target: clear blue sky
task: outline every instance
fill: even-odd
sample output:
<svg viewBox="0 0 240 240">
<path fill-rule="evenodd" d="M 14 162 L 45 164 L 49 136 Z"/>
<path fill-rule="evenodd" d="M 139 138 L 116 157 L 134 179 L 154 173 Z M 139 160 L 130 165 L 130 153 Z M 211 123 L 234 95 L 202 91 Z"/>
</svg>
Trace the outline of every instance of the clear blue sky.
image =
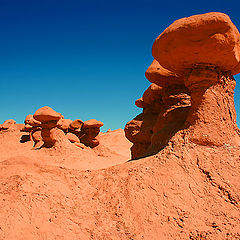
<svg viewBox="0 0 240 240">
<path fill-rule="evenodd" d="M 240 30 L 240 1 L 208 1 L 179 1 L 131 0 L 125 1 L 83 0 L 0 0 L 0 26 L 1 31 L 0 44 L 0 123 L 7 119 L 13 118 L 19 123 L 23 122 L 27 114 L 33 113 L 39 108 L 45 105 L 50 106 L 57 111 L 62 113 L 66 118 L 87 120 L 91 118 L 95 118 L 105 123 L 103 130 L 123 128 L 126 122 L 130 120 L 142 110 L 134 106 L 134 101 L 141 96 L 150 83 L 145 79 L 144 74 L 147 68 L 152 63 L 151 49 L 154 39 L 169 25 L 175 20 L 180 18 L 212 11 L 226 12 Z M 236 86 L 235 101 L 237 111 L 240 116 L 240 105 L 239 101 L 240 87 Z M 240 75 L 234 77 L 240 82 Z"/>
</svg>

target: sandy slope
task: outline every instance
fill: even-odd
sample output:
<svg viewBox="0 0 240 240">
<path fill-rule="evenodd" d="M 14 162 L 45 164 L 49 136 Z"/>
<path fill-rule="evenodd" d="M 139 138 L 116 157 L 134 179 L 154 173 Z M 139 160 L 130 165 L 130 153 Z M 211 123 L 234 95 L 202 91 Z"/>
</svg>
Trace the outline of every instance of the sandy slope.
<svg viewBox="0 0 240 240">
<path fill-rule="evenodd" d="M 99 137 L 101 144 L 97 147 L 93 149 L 87 148 L 81 149 L 70 143 L 60 148 L 56 149 L 48 149 L 32 150 L 32 142 L 21 143 L 20 140 L 23 134 L 19 131 L 5 132 L 0 133 L 0 162 L 5 161 L 11 159 L 22 159 L 26 157 L 29 159 L 28 161 L 39 164 L 59 166 L 68 168 L 79 169 L 99 169 L 104 168 L 128 161 L 130 158 L 130 148 L 131 144 L 124 136 L 124 131 L 120 129 L 110 132 L 112 133 L 102 133 Z"/>
<path fill-rule="evenodd" d="M 74 164 L 73 155 L 69 155 L 70 160 L 59 159 L 59 153 L 52 151 L 29 151 L 27 144 L 14 144 L 15 133 L 11 133 L 12 137 L 1 136 L 1 153 L 5 147 L 5 157 L 1 154 L 0 181 L 0 239 L 23 240 L 42 239 L 92 239 L 96 240 L 125 239 L 157 239 L 240 239 L 239 201 L 240 183 L 239 179 L 240 165 L 240 150 L 228 147 L 202 147 L 176 140 L 174 145 L 170 144 L 157 155 L 136 161 L 126 162 L 116 166 L 97 170 L 79 170 L 80 166 L 86 166 L 86 163 L 75 164 L 79 169 L 73 169 Z M 103 158 L 94 153 L 95 159 L 87 151 L 88 160 L 79 158 L 81 162 L 92 160 L 90 165 L 93 169 L 98 167 L 97 161 L 103 162 Z M 105 157 L 105 165 L 109 159 Z M 113 135 L 115 140 L 116 131 Z"/>
</svg>

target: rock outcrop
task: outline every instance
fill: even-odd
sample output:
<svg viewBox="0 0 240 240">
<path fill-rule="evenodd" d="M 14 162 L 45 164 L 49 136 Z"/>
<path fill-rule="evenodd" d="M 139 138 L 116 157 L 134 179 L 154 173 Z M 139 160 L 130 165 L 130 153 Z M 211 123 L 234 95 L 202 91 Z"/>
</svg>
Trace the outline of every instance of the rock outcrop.
<svg viewBox="0 0 240 240">
<path fill-rule="evenodd" d="M 42 138 L 41 135 L 41 122 L 38 121 L 33 118 L 33 115 L 29 114 L 30 115 L 27 115 L 24 122 L 25 124 L 24 128 L 21 130 L 29 133 L 29 140 L 33 141 L 34 143 L 33 148 L 38 148 L 42 146 L 43 144 Z"/>
<path fill-rule="evenodd" d="M 17 129 L 16 128 L 16 121 L 12 119 L 11 119 L 4 121 L 2 125 L 1 123 L 1 130 L 9 131 Z"/>
<path fill-rule="evenodd" d="M 100 121 L 98 121 L 94 119 L 90 119 L 90 120 L 84 122 L 83 124 L 81 133 L 82 133 L 81 139 L 81 143 L 82 143 L 86 146 L 93 148 L 99 145 L 99 140 L 96 138 L 97 136 L 100 132 L 100 126 L 101 128 L 104 124 Z"/>
<path fill-rule="evenodd" d="M 135 104 L 139 107 L 143 109 L 143 113 L 139 115 L 133 120 L 126 124 L 125 131 L 126 137 L 133 143 L 132 152 L 132 159 L 138 158 L 156 153 L 165 147 L 176 133 L 181 132 L 187 140 L 199 145 L 221 146 L 225 144 L 233 146 L 240 146 L 238 126 L 236 124 L 236 115 L 233 97 L 234 93 L 235 81 L 232 75 L 240 72 L 240 65 L 239 61 L 240 53 L 240 39 L 238 31 L 227 15 L 220 13 L 208 13 L 178 20 L 168 27 L 155 41 L 153 45 L 152 52 L 155 59 L 146 72 L 145 75 L 149 81 L 153 83 L 144 93 L 142 98 L 138 99 Z M 151 121 L 147 120 L 147 115 L 151 114 Z M 151 91 L 158 86 L 159 90 Z M 138 136 L 144 136 L 140 140 Z M 147 138 L 146 131 L 148 132 Z"/>
<path fill-rule="evenodd" d="M 228 16 L 222 13 L 213 12 L 200 15 L 195 15 L 190 17 L 177 20 L 166 29 L 154 42 L 152 50 L 153 57 L 158 61 L 160 65 L 169 70 L 182 75 L 188 74 L 190 69 L 195 68 L 195 64 L 210 64 L 219 68 L 224 72 L 230 72 L 231 75 L 239 73 L 240 69 L 240 65 L 239 61 L 240 57 L 240 49 L 239 32 Z"/>
<path fill-rule="evenodd" d="M 51 108 L 47 106 L 46 106 L 37 110 L 33 116 L 34 119 L 40 122 L 41 122 L 41 135 L 43 142 L 44 142 L 43 147 L 50 148 L 54 146 L 57 141 L 59 137 L 59 135 L 64 135 L 62 131 L 56 127 L 58 122 L 62 117 L 62 115 Z"/>
</svg>

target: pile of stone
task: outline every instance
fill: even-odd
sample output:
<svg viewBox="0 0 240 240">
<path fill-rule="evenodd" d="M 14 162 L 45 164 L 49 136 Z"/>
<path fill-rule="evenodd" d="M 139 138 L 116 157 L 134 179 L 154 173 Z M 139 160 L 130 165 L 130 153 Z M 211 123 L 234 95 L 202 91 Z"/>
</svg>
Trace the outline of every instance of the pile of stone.
<svg viewBox="0 0 240 240">
<path fill-rule="evenodd" d="M 94 119 L 89 120 L 84 122 L 79 119 L 73 121 L 69 119 L 64 119 L 64 116 L 51 108 L 46 106 L 39 109 L 32 115 L 28 115 L 25 120 L 25 125 L 22 131 L 28 132 L 30 140 L 34 142 L 34 148 L 38 148 L 42 147 L 51 148 L 55 146 L 59 143 L 68 140 L 72 143 L 79 147 L 83 148 L 85 146 L 93 148 L 99 145 L 98 139 L 96 138 L 100 131 L 100 127 L 102 127 L 103 123 Z"/>
<path fill-rule="evenodd" d="M 239 146 L 240 142 L 239 137 L 239 131 L 236 124 L 236 116 L 233 97 L 234 92 L 235 82 L 233 75 L 240 72 L 240 39 L 239 32 L 228 16 L 222 13 L 209 13 L 201 15 L 197 15 L 181 19 L 176 21 L 165 30 L 155 41 L 153 45 L 152 52 L 154 59 L 152 63 L 146 72 L 145 76 L 152 83 L 149 88 L 145 91 L 142 97 L 135 102 L 137 107 L 143 108 L 143 112 L 125 125 L 125 135 L 133 144 L 131 149 L 132 155 L 132 160 L 156 153 L 163 149 L 167 144 L 171 144 L 171 139 L 177 132 L 181 131 L 184 136 L 185 140 L 202 145 L 220 146 L 224 144 Z"/>
</svg>

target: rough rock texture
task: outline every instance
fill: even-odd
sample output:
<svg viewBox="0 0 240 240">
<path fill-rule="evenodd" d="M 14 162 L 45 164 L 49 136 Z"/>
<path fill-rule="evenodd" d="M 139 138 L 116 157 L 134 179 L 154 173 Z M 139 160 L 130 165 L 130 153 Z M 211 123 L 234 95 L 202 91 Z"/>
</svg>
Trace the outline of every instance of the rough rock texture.
<svg viewBox="0 0 240 240">
<path fill-rule="evenodd" d="M 175 84 L 183 84 L 183 78 L 179 77 L 176 73 L 170 71 L 162 67 L 157 60 L 154 59 L 152 63 L 149 67 L 145 73 L 146 78 L 151 82 L 154 83 L 159 86 L 166 87 L 174 83 Z"/>
<path fill-rule="evenodd" d="M 76 131 L 81 131 L 81 129 L 83 125 L 83 121 L 79 119 L 75 119 L 77 120 L 72 121 L 69 126 L 69 129 Z"/>
<path fill-rule="evenodd" d="M 240 222 L 239 218 L 240 188 L 239 174 L 240 169 L 239 154 L 239 148 L 228 146 L 214 147 L 198 145 L 190 142 L 184 142 L 181 136 L 171 140 L 171 144 L 154 156 L 108 168 L 106 164 L 113 163 L 117 156 L 108 159 L 96 155 L 91 159 L 91 151 L 95 149 L 79 149 L 74 156 L 75 150 L 60 154 L 49 149 L 44 149 L 28 152 L 28 143 L 20 144 L 15 137 L 14 132 L 0 134 L 0 151 L 5 148 L 8 154 L 0 155 L 0 190 L 0 208 L 1 224 L 0 239 L 34 239 L 38 240 L 47 239 L 65 239 L 69 240 L 88 239 L 127 239 L 145 240 L 174 239 L 238 240 L 240 236 Z M 85 170 L 94 166 L 100 170 L 78 171 L 80 165 L 85 163 Z M 106 133 L 105 137 L 109 136 L 109 141 L 118 143 L 115 138 L 111 138 L 111 133 Z"/>
<path fill-rule="evenodd" d="M 240 36 L 237 29 L 226 14 L 213 12 L 200 15 L 196 15 L 186 18 L 179 19 L 169 26 L 154 42 L 152 50 L 153 57 L 165 68 L 171 71 L 184 75 L 188 70 L 193 68 L 196 63 L 212 64 L 219 67 L 224 71 L 229 71 L 233 74 L 236 74 L 240 72 Z"/>
<path fill-rule="evenodd" d="M 79 139 L 75 134 L 71 133 L 67 133 L 66 136 L 68 140 L 72 143 L 80 143 L 80 140 Z"/>
<path fill-rule="evenodd" d="M 39 109 L 35 112 L 33 116 L 35 120 L 36 120 L 42 123 L 53 121 L 57 121 L 61 119 L 63 117 L 62 115 L 51 108 L 47 106 L 46 106 L 44 107 L 43 107 Z"/>
<path fill-rule="evenodd" d="M 11 130 L 9 131 L 14 130 L 16 129 L 16 121 L 12 119 L 10 119 L 5 121 L 4 121 L 2 125 L 1 124 L 1 129 L 4 130 Z"/>
<path fill-rule="evenodd" d="M 71 119 L 65 119 L 61 118 L 57 123 L 57 127 L 65 132 L 68 132 L 70 124 L 73 122 Z"/>
<path fill-rule="evenodd" d="M 162 87 L 152 83 L 149 88 L 145 91 L 141 100 L 145 104 L 143 108 L 143 112 L 135 118 L 127 123 L 125 127 L 125 134 L 128 140 L 134 144 L 131 149 L 132 159 L 136 159 L 159 152 L 163 148 L 165 147 L 171 137 L 178 131 L 183 128 L 187 117 L 190 106 L 190 101 L 189 90 L 184 85 L 179 83 L 184 81 L 176 77 L 169 79 L 168 85 L 164 83 Z"/>
<path fill-rule="evenodd" d="M 86 146 L 93 148 L 99 145 L 99 140 L 96 138 L 100 132 L 100 126 L 101 128 L 104 124 L 100 121 L 93 119 L 91 119 L 86 121 L 83 124 L 81 132 L 82 133 L 81 140 L 80 138 L 81 142 L 82 143 Z"/>
<path fill-rule="evenodd" d="M 65 139 L 66 140 L 65 134 L 61 130 L 57 128 L 57 124 L 58 122 L 62 117 L 62 115 L 54 110 L 47 106 L 46 106 L 37 110 L 33 116 L 34 119 L 40 122 L 41 122 L 41 133 L 42 141 L 45 143 L 41 146 L 43 147 L 50 148 L 54 146 L 57 142 L 57 140 L 60 144 Z"/>
<path fill-rule="evenodd" d="M 225 72 L 219 66 L 197 62 L 183 77 L 184 85 L 172 82 L 162 90 L 152 103 L 143 108 L 143 113 L 136 117 L 125 133 L 134 141 L 149 138 L 148 132 L 144 138 L 141 132 L 147 130 L 141 126 L 147 123 L 144 119 L 147 115 L 157 115 L 157 120 L 153 127 L 150 147 L 158 151 L 155 155 L 134 161 L 127 162 L 124 149 L 129 149 L 130 146 L 123 137 L 123 131 L 119 130 L 100 133 L 97 137 L 104 143 L 94 148 L 79 148 L 69 142 L 66 148 L 43 148 L 36 151 L 30 150 L 29 142 L 21 143 L 19 140 L 23 133 L 19 131 L 0 131 L 0 239 L 24 239 L 29 240 L 56 239 L 77 240 L 81 239 L 114 240 L 177 240 L 240 240 L 240 153 L 239 130 L 236 125 L 236 117 L 233 99 L 235 81 L 229 70 Z M 154 134 L 160 134 L 155 138 L 161 141 L 153 145 Z M 156 101 L 161 103 L 162 109 L 154 107 Z"/>
<path fill-rule="evenodd" d="M 228 145 L 233 146 L 240 146 L 239 131 L 236 122 L 236 113 L 234 103 L 234 90 L 236 83 L 234 77 L 220 71 L 220 69 L 213 66 L 199 65 L 194 68 L 189 76 L 185 81 L 186 86 L 191 90 L 192 107 L 186 122 L 186 127 L 188 127 L 189 131 L 187 135 L 192 142 L 203 145 L 214 146 Z"/>
</svg>

